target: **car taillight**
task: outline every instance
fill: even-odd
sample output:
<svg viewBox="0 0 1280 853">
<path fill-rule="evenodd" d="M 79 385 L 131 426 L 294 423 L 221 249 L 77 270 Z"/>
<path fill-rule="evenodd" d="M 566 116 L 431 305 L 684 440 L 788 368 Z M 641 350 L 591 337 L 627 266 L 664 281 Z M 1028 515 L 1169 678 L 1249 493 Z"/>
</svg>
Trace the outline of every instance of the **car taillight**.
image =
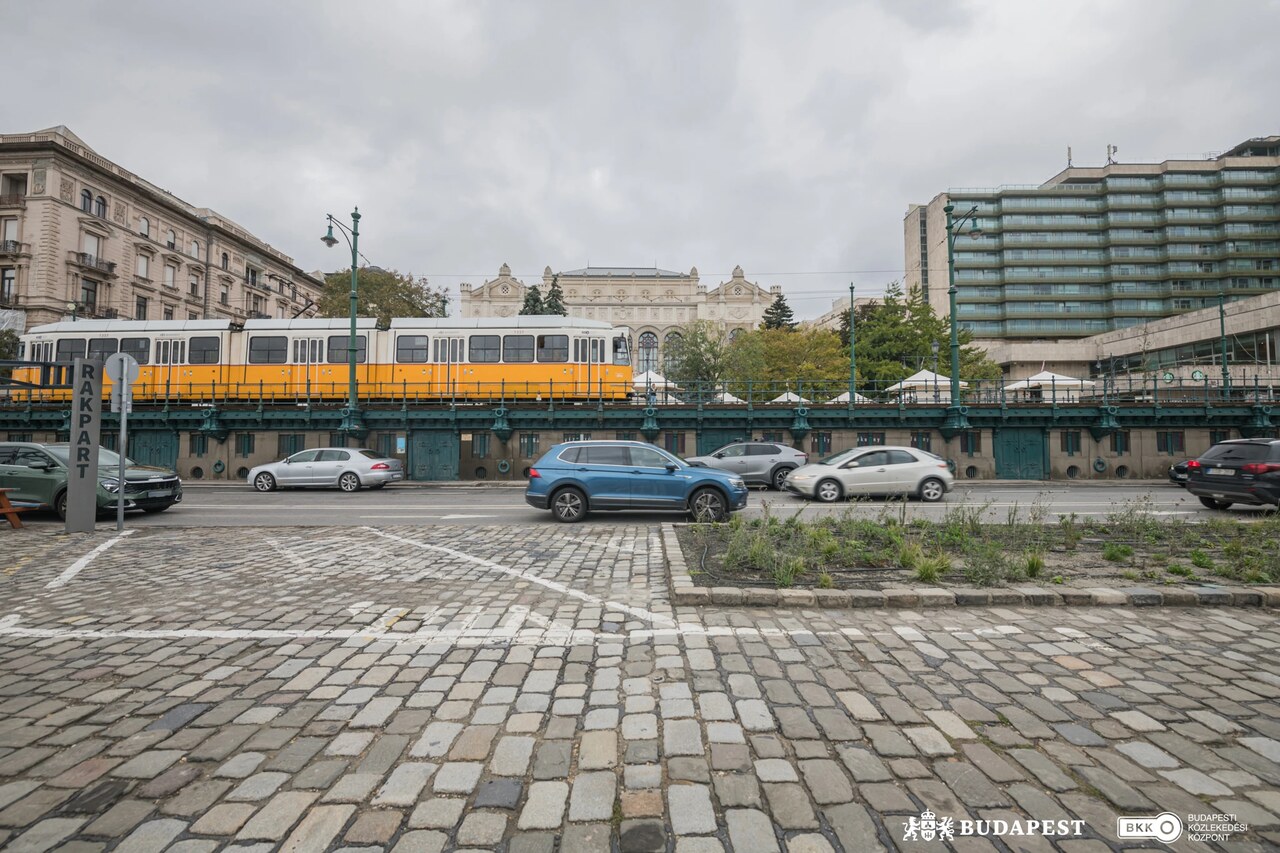
<svg viewBox="0 0 1280 853">
<path fill-rule="evenodd" d="M 1186 464 L 1187 470 L 1198 469 L 1202 467 L 1201 463 L 1197 460 L 1189 460 Z"/>
<path fill-rule="evenodd" d="M 370 470 L 388 470 L 391 468 L 387 463 L 381 462 L 372 465 Z"/>
<path fill-rule="evenodd" d="M 529 468 L 529 479 L 535 479 L 540 478 L 541 475 L 539 473 L 535 468 Z"/>
<path fill-rule="evenodd" d="M 1247 463 L 1240 468 L 1243 473 L 1254 474 L 1263 474 L 1280 471 L 1280 464 L 1270 463 Z"/>
<path fill-rule="evenodd" d="M 799 455 L 801 462 L 807 462 L 807 458 L 808 458 L 807 454 L 801 453 Z"/>
</svg>

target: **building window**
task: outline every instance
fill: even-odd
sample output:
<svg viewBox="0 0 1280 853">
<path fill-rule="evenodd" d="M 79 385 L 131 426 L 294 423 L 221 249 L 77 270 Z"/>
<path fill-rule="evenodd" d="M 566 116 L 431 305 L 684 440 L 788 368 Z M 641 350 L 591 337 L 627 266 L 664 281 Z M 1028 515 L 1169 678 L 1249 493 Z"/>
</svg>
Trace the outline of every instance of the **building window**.
<svg viewBox="0 0 1280 853">
<path fill-rule="evenodd" d="M 332 432 L 328 434 L 328 447 L 334 447 L 343 448 L 348 446 L 348 437 L 345 433 L 337 432 Z"/>
<path fill-rule="evenodd" d="M 0 303 L 8 305 L 13 304 L 16 293 L 16 269 L 12 267 L 0 268 Z"/>
<path fill-rule="evenodd" d="M 176 249 L 176 233 L 171 229 L 166 232 L 166 244 L 169 249 Z"/>
<path fill-rule="evenodd" d="M 637 369 L 640 373 L 651 372 L 656 372 L 658 363 L 658 340 L 657 335 L 651 332 L 644 332 L 639 338 Z"/>
<path fill-rule="evenodd" d="M 172 264 L 165 264 L 163 276 L 163 283 L 165 287 L 172 288 L 176 288 L 176 279 L 177 267 Z"/>
<path fill-rule="evenodd" d="M 89 263 L 92 264 L 98 259 L 101 248 L 101 240 L 97 235 L 86 233 L 82 237 L 83 253 L 89 256 Z"/>
<path fill-rule="evenodd" d="M 229 288 L 226 284 L 222 284 L 220 287 L 219 301 L 221 305 L 229 305 Z"/>
<path fill-rule="evenodd" d="M 886 444 L 886 434 L 883 432 L 859 432 L 857 435 L 857 447 L 870 446 L 882 446 Z"/>
<path fill-rule="evenodd" d="M 1182 455 L 1185 451 L 1185 435 L 1183 430 L 1172 431 L 1157 431 L 1156 435 L 1157 453 L 1171 455 Z"/>
<path fill-rule="evenodd" d="M 928 431 L 912 432 L 910 441 L 911 447 L 928 452 L 932 451 L 932 433 Z"/>
<path fill-rule="evenodd" d="M 92 213 L 93 199 L 91 191 L 85 188 L 81 193 L 81 197 L 80 204 L 81 210 L 88 213 Z"/>
<path fill-rule="evenodd" d="M 259 278 L 259 270 L 246 265 L 245 272 L 245 283 L 251 287 L 257 287 Z"/>
<path fill-rule="evenodd" d="M 149 257 L 144 254 L 138 254 L 136 260 L 136 270 L 135 274 L 140 278 L 145 280 L 149 280 Z"/>
<path fill-rule="evenodd" d="M 1060 450 L 1070 456 L 1078 455 L 1081 451 L 1081 432 L 1078 430 L 1065 430 L 1060 432 Z"/>
<path fill-rule="evenodd" d="M 208 448 L 208 438 L 206 434 L 193 432 L 189 436 L 189 455 L 196 457 L 202 457 L 206 455 Z"/>
<path fill-rule="evenodd" d="M 1226 429 L 1217 429 L 1215 430 L 1210 430 L 1209 436 L 1211 446 L 1231 439 L 1232 430 Z"/>
<path fill-rule="evenodd" d="M 1121 431 L 1113 432 L 1110 437 L 1110 443 L 1111 451 L 1117 455 L 1124 455 L 1130 453 L 1131 447 L 1131 439 L 1129 430 L 1123 430 Z"/>
<path fill-rule="evenodd" d="M 229 255 L 225 252 L 221 254 L 221 268 L 225 270 L 229 269 Z"/>
<path fill-rule="evenodd" d="M 810 452 L 814 455 L 820 457 L 824 457 L 830 454 L 832 442 L 832 433 L 829 431 L 818 431 L 812 433 L 810 437 Z"/>
<path fill-rule="evenodd" d="M 150 227 L 150 223 L 148 217 L 140 217 L 138 233 L 142 236 L 149 237 Z"/>
<path fill-rule="evenodd" d="M 191 243 L 190 253 L 193 258 L 200 259 L 200 245 L 198 241 L 193 239 Z"/>
<path fill-rule="evenodd" d="M 200 284 L 198 276 L 192 274 L 189 279 L 189 294 L 193 297 L 199 297 L 200 293 Z"/>
<path fill-rule="evenodd" d="M 174 307 L 166 305 L 163 309 L 162 316 L 162 320 L 170 321 L 174 319 Z"/>
<path fill-rule="evenodd" d="M 193 321 L 199 319 L 198 313 L 188 311 L 188 319 Z"/>
<path fill-rule="evenodd" d="M 980 431 L 976 430 L 970 430 L 961 433 L 960 438 L 961 452 L 969 456 L 973 456 L 982 453 L 982 435 Z"/>
<path fill-rule="evenodd" d="M 473 458 L 480 459 L 487 458 L 489 454 L 490 435 L 487 433 L 474 433 L 472 439 L 472 454 Z"/>
<path fill-rule="evenodd" d="M 564 433 L 563 441 L 567 442 L 580 441 L 586 441 L 591 440 L 592 436 L 591 433 L 576 432 Z"/>
<path fill-rule="evenodd" d="M 94 215 L 100 218 L 106 218 L 107 214 L 107 204 L 105 198 L 99 195 L 95 200 L 94 205 Z"/>
<path fill-rule="evenodd" d="M 292 455 L 305 449 L 305 434 L 287 434 L 283 433 L 278 435 L 278 449 L 277 454 L 279 458 L 284 458 Z"/>
<path fill-rule="evenodd" d="M 95 313 L 97 306 L 98 286 L 98 282 L 88 279 L 81 279 L 80 305 L 81 309 L 87 313 Z"/>
<path fill-rule="evenodd" d="M 663 436 L 663 446 L 668 452 L 679 456 L 683 456 L 685 452 L 685 442 L 686 436 L 684 432 L 666 432 Z"/>
<path fill-rule="evenodd" d="M 636 433 L 631 431 L 620 431 L 615 433 L 615 440 L 622 441 L 632 441 L 636 440 Z"/>
<path fill-rule="evenodd" d="M 522 458 L 532 458 L 538 456 L 539 438 L 539 434 L 535 433 L 522 433 L 519 437 L 519 453 Z"/>
<path fill-rule="evenodd" d="M 239 457 L 246 458 L 253 455 L 255 447 L 255 435 L 252 433 L 238 433 L 236 441 L 236 453 Z"/>
<path fill-rule="evenodd" d="M 135 305 L 134 320 L 144 320 L 148 319 L 148 313 L 149 301 L 147 297 L 141 296 L 135 297 Z"/>
</svg>

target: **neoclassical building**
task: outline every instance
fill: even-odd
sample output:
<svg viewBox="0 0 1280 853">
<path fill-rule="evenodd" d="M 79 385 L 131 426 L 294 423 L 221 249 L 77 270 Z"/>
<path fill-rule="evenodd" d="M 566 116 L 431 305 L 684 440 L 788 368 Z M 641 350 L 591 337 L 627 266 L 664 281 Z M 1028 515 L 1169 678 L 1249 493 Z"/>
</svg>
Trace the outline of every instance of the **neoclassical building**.
<svg viewBox="0 0 1280 853">
<path fill-rule="evenodd" d="M 164 320 L 286 318 L 312 313 L 324 282 L 298 268 L 291 258 L 213 210 L 193 206 L 97 154 L 64 125 L 28 134 L 0 135 L 0 327 L 25 328 L 72 317 Z"/>
<path fill-rule="evenodd" d="M 710 288 L 700 283 L 696 266 L 686 274 L 657 268 L 591 267 L 554 273 L 548 265 L 538 286 L 544 297 L 556 277 L 563 292 L 565 305 L 570 316 L 602 320 L 631 331 L 636 371 L 661 370 L 663 350 L 670 336 L 679 334 L 678 327 L 696 320 L 709 320 L 718 323 L 730 335 L 759 326 L 765 311 L 782 289 L 778 286 L 763 287 L 746 279 L 741 267 L 735 267 L 729 280 Z M 477 286 L 466 283 L 460 284 L 460 313 L 461 317 L 512 316 L 519 312 L 529 285 L 512 276 L 509 266 L 503 263 L 496 278 Z"/>
</svg>

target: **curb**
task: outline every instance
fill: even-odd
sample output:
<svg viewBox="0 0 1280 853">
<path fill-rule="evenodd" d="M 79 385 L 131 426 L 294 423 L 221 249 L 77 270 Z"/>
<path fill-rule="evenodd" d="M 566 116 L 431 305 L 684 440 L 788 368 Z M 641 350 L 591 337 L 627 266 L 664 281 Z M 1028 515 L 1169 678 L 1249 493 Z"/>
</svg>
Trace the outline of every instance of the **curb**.
<svg viewBox="0 0 1280 853">
<path fill-rule="evenodd" d="M 1205 586 L 1194 588 L 1096 588 L 1055 590 L 1032 586 L 996 588 L 892 588 L 881 590 L 775 589 L 749 587 L 703 587 L 694 585 L 672 523 L 662 523 L 662 538 L 668 569 L 673 605 L 698 605 L 851 609 L 923 609 L 960 606 L 1047 606 L 1190 607 L 1199 606 L 1280 608 L 1280 587 Z"/>
</svg>

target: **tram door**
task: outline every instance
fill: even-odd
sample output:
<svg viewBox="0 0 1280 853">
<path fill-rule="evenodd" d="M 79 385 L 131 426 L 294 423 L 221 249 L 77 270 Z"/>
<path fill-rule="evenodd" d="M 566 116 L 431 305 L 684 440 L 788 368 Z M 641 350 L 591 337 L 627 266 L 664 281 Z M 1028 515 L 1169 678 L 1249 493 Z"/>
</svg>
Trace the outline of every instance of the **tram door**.
<svg viewBox="0 0 1280 853">
<path fill-rule="evenodd" d="M 433 361 L 438 365 L 436 374 L 434 391 L 444 398 L 465 390 L 459 387 L 459 380 L 462 379 L 464 344 L 464 338 L 451 338 L 437 337 L 432 340 L 433 354 Z"/>
<path fill-rule="evenodd" d="M 183 369 L 186 359 L 186 339 L 159 339 L 154 342 L 154 370 L 153 374 L 157 395 L 168 396 L 182 392 L 184 385 L 190 381 L 190 372 Z"/>
<path fill-rule="evenodd" d="M 323 396 L 328 392 L 328 396 L 334 396 L 331 388 L 325 387 L 327 378 L 321 375 L 325 355 L 322 338 L 300 338 L 293 341 L 294 353 L 293 361 L 296 366 L 292 377 L 293 385 L 292 391 L 296 394 L 305 395 L 308 399 L 314 396 Z"/>
</svg>

